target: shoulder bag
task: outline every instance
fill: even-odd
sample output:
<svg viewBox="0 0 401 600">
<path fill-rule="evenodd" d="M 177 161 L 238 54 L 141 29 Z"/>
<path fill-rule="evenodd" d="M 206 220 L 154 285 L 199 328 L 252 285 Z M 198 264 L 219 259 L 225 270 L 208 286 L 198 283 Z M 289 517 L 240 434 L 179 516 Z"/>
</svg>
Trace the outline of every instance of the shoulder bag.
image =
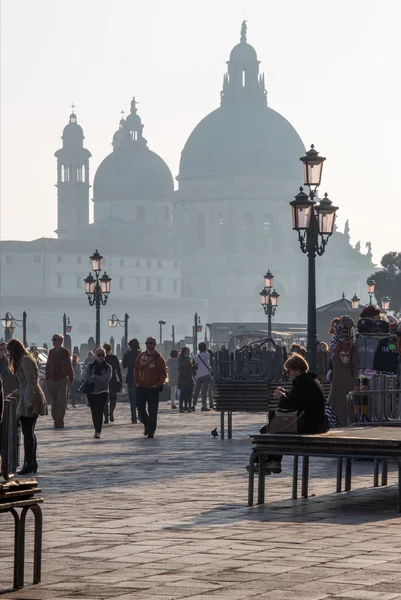
<svg viewBox="0 0 401 600">
<path fill-rule="evenodd" d="M 294 410 L 289 410 L 277 409 L 268 424 L 267 431 L 272 434 L 284 433 L 287 434 L 299 434 L 303 429 L 305 421 L 305 415 L 304 411 Z"/>
<path fill-rule="evenodd" d="M 147 362 L 145 366 L 141 369 L 140 374 L 141 376 L 141 374 L 151 363 L 155 363 L 157 358 L 161 355 L 159 353 L 159 355 Z M 159 393 L 159 394 L 163 391 L 164 387 L 163 383 L 158 389 Z"/>
</svg>

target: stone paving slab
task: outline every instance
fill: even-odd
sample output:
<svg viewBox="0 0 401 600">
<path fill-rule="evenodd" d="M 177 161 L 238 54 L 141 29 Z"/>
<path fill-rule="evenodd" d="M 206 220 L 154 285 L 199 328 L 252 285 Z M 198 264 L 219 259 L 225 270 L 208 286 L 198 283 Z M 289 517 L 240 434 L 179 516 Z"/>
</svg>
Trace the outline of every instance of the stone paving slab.
<svg viewBox="0 0 401 600">
<path fill-rule="evenodd" d="M 394 487 L 364 490 L 373 483 L 372 463 L 366 460 L 355 463 L 353 478 L 354 491 L 349 494 L 334 495 L 336 460 L 311 459 L 310 499 L 291 500 L 292 461 L 285 458 L 282 475 L 267 478 L 266 506 L 247 508 L 247 475 L 245 469 L 250 451 L 249 434 L 259 430 L 265 415 L 234 415 L 234 440 L 213 439 L 210 433 L 219 422 L 219 415 L 212 413 L 179 414 L 163 407 L 160 412 L 157 436 L 152 440 L 143 437 L 141 425 L 130 425 L 128 404 L 118 404 L 115 423 L 104 428 L 101 440 L 94 440 L 89 411 L 86 407 L 68 411 L 65 430 L 54 430 L 50 417 L 40 418 L 38 426 L 39 454 L 38 480 L 43 492 L 44 536 L 43 577 L 40 585 L 7 592 L 12 582 L 12 521 L 5 515 L 0 515 L 0 592 L 3 598 L 26 600 L 106 599 L 121 600 L 213 600 L 322 600 L 326 599 L 401 600 L 401 519 L 396 512 L 396 491 Z M 32 570 L 32 521 L 28 519 L 26 581 L 30 581 Z M 396 469 L 390 464 L 389 482 L 396 482 Z"/>
</svg>

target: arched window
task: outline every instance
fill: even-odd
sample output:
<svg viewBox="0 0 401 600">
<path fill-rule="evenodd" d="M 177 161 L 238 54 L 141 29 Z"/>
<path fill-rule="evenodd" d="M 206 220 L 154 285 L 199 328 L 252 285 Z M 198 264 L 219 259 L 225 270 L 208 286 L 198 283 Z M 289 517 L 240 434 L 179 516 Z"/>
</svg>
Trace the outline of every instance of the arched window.
<svg viewBox="0 0 401 600">
<path fill-rule="evenodd" d="M 242 87 L 245 87 L 246 85 L 246 72 L 244 69 L 242 72 Z"/>
<path fill-rule="evenodd" d="M 65 182 L 66 180 L 66 169 L 64 165 L 61 165 L 61 182 Z"/>
<path fill-rule="evenodd" d="M 244 213 L 244 220 L 243 224 L 245 235 L 245 245 L 248 249 L 252 249 L 254 245 L 255 237 L 255 228 L 254 219 L 253 215 L 249 213 Z"/>
<path fill-rule="evenodd" d="M 204 215 L 198 214 L 196 217 L 196 229 L 195 233 L 196 237 L 196 247 L 199 249 L 205 248 L 206 244 L 206 221 Z"/>
<path fill-rule="evenodd" d="M 263 218 L 263 231 L 264 247 L 267 248 L 271 248 L 273 243 L 273 216 L 270 214 L 266 213 Z"/>
<path fill-rule="evenodd" d="M 78 166 L 76 172 L 76 176 L 77 182 L 82 182 L 82 166 Z"/>
</svg>

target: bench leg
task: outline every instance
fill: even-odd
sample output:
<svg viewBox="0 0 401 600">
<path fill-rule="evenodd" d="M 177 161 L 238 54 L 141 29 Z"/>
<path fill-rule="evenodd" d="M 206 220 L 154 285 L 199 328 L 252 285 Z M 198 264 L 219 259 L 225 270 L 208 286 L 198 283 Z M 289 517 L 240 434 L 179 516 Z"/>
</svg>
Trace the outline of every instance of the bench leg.
<svg viewBox="0 0 401 600">
<path fill-rule="evenodd" d="M 378 487 L 379 485 L 379 461 L 380 460 L 376 459 L 374 461 L 374 474 L 373 485 L 374 487 Z"/>
<path fill-rule="evenodd" d="M 342 475 L 343 459 L 338 457 L 337 462 L 337 474 L 336 487 L 336 491 L 337 493 L 341 493 L 342 489 Z"/>
<path fill-rule="evenodd" d="M 298 484 L 298 475 L 299 457 L 294 455 L 293 460 L 293 471 L 292 492 L 292 497 L 293 499 L 297 499 Z"/>
<path fill-rule="evenodd" d="M 17 511 L 13 508 L 9 509 L 14 518 L 14 577 L 13 584 L 14 590 L 23 586 L 23 577 L 24 579 L 23 569 L 24 551 L 22 554 L 22 561 L 21 558 L 21 523 L 19 515 Z M 22 576 L 22 582 L 21 579 L 21 574 Z"/>
<path fill-rule="evenodd" d="M 225 420 L 225 416 L 224 411 L 221 411 L 220 416 L 221 425 L 220 423 L 221 431 L 221 440 L 224 440 L 224 436 Z"/>
<path fill-rule="evenodd" d="M 227 415 L 227 419 L 228 435 L 228 439 L 232 439 L 232 412 L 228 412 Z"/>
<path fill-rule="evenodd" d="M 386 486 L 388 483 L 388 461 L 387 459 L 383 459 L 382 462 L 381 486 Z"/>
<path fill-rule="evenodd" d="M 401 513 L 401 463 L 398 463 L 398 512 Z"/>
<path fill-rule="evenodd" d="M 259 454 L 259 464 L 258 487 L 258 504 L 264 504 L 265 500 L 265 458 L 264 456 Z"/>
<path fill-rule="evenodd" d="M 346 459 L 345 472 L 345 491 L 351 491 L 351 486 L 352 466 L 352 459 L 348 458 Z"/>
<path fill-rule="evenodd" d="M 42 545 L 43 520 L 41 507 L 37 504 L 30 507 L 34 515 L 35 524 L 34 525 L 34 555 L 33 578 L 33 584 L 38 584 L 41 580 Z"/>
<path fill-rule="evenodd" d="M 308 489 L 309 467 L 309 456 L 304 456 L 303 458 L 302 471 L 302 489 L 301 493 L 303 498 L 308 498 Z"/>
<path fill-rule="evenodd" d="M 258 454 L 254 451 L 252 451 L 249 461 L 249 466 L 248 489 L 248 506 L 253 506 L 254 498 L 254 470 L 255 460 Z"/>
</svg>

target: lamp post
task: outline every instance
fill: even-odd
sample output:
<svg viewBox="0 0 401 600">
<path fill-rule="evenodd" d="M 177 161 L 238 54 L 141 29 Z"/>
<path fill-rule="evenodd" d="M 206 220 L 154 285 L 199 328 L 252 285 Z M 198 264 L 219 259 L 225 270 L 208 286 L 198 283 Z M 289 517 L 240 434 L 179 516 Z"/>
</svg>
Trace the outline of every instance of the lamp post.
<svg viewBox="0 0 401 600">
<path fill-rule="evenodd" d="M 369 300 L 370 306 L 372 303 L 372 299 L 375 292 L 376 283 L 374 279 L 370 277 L 367 281 L 367 287 L 369 296 Z"/>
<path fill-rule="evenodd" d="M 315 263 L 316 255 L 323 256 L 329 238 L 333 233 L 336 214 L 338 207 L 334 206 L 326 193 L 321 201 L 317 204 L 315 200 L 317 189 L 321 182 L 323 163 L 326 159 L 320 156 L 313 146 L 301 160 L 303 164 L 304 183 L 309 189 L 309 195 L 305 194 L 302 187 L 294 200 L 290 203 L 292 210 L 293 229 L 297 231 L 300 244 L 301 251 L 308 256 L 308 311 L 307 340 L 309 365 L 312 371 L 316 371 L 317 320 L 316 315 L 316 278 Z"/>
<path fill-rule="evenodd" d="M 101 305 L 106 305 L 111 287 L 111 279 L 105 271 L 100 278 L 100 273 L 102 269 L 102 261 L 103 257 L 96 251 L 90 258 L 92 265 L 92 269 L 95 274 L 94 278 L 91 271 L 85 281 L 85 292 L 87 295 L 90 306 L 95 306 L 96 310 L 96 326 L 95 343 L 98 347 L 100 344 L 100 309 Z"/>
<path fill-rule="evenodd" d="M 2 325 L 5 331 L 5 341 L 7 342 L 11 340 L 16 326 L 22 327 L 23 339 L 23 343 L 26 348 L 27 346 L 26 326 L 27 322 L 27 313 L 24 311 L 21 319 L 16 319 L 11 313 L 7 312 L 5 316 L 1 321 Z"/>
<path fill-rule="evenodd" d="M 64 313 L 63 318 L 63 335 L 65 339 L 66 335 L 71 333 L 72 329 L 72 325 L 70 319 L 70 317 L 67 317 L 66 313 Z"/>
<path fill-rule="evenodd" d="M 117 323 L 118 324 L 122 327 L 124 327 L 124 340 L 125 345 L 123 349 L 121 350 L 125 352 L 127 348 L 128 344 L 128 324 L 129 316 L 126 312 L 123 319 L 125 320 L 121 320 L 113 313 L 111 318 L 109 319 L 108 320 L 108 326 L 111 327 L 117 327 Z"/>
<path fill-rule="evenodd" d="M 389 310 L 391 301 L 389 297 L 386 296 L 381 299 L 381 306 L 382 310 L 386 313 Z"/>
<path fill-rule="evenodd" d="M 359 299 L 355 292 L 354 295 L 351 299 L 351 303 L 352 307 L 353 310 L 357 310 L 359 308 L 360 298 Z"/>
<path fill-rule="evenodd" d="M 172 349 L 176 349 L 175 334 L 175 327 L 176 326 L 172 325 Z"/>
<path fill-rule="evenodd" d="M 159 320 L 159 337 L 160 351 L 162 348 L 162 331 L 163 325 L 166 325 L 166 321 L 162 320 Z"/>
<path fill-rule="evenodd" d="M 264 277 L 264 287 L 260 293 L 260 302 L 265 314 L 268 318 L 268 338 L 272 338 L 272 317 L 275 316 L 276 311 L 278 304 L 278 300 L 280 296 L 275 289 L 272 292 L 274 277 L 269 270 Z"/>
<path fill-rule="evenodd" d="M 194 354 L 196 353 L 198 344 L 197 341 L 198 337 L 197 334 L 202 332 L 203 328 L 200 318 L 196 312 L 194 316 L 193 335 L 193 350 Z"/>
</svg>

